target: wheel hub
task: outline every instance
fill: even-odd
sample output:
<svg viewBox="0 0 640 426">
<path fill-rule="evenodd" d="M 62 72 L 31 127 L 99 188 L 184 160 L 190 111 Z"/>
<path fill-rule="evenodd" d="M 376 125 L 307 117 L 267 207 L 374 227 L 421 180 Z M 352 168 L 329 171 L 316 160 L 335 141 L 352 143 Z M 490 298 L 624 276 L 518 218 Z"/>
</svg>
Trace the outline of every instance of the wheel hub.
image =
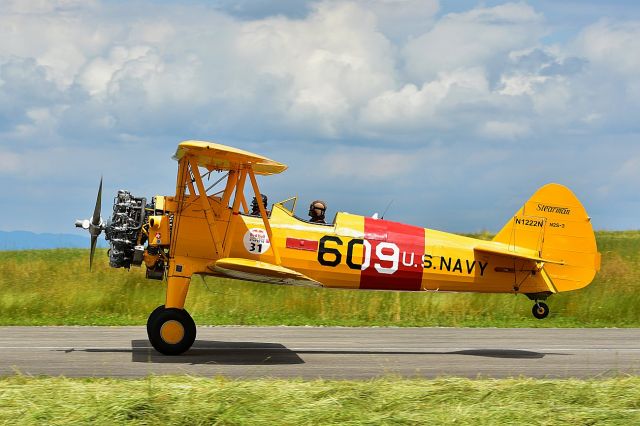
<svg viewBox="0 0 640 426">
<path fill-rule="evenodd" d="M 166 343 L 171 344 L 176 344 L 180 342 L 184 337 L 185 333 L 184 326 L 179 322 L 175 320 L 169 320 L 162 325 L 160 331 L 160 336 Z"/>
</svg>

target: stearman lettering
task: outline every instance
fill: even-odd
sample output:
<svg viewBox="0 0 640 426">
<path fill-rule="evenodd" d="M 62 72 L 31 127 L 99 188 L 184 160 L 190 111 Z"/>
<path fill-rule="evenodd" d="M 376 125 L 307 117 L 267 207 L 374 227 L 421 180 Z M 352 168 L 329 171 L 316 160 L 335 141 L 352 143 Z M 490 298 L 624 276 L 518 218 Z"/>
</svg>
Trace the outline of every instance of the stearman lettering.
<svg viewBox="0 0 640 426">
<path fill-rule="evenodd" d="M 546 205 L 542 204 L 538 204 L 537 207 L 537 211 L 545 212 L 550 213 L 554 213 L 564 215 L 569 215 L 571 211 L 569 208 L 554 206 Z"/>
</svg>

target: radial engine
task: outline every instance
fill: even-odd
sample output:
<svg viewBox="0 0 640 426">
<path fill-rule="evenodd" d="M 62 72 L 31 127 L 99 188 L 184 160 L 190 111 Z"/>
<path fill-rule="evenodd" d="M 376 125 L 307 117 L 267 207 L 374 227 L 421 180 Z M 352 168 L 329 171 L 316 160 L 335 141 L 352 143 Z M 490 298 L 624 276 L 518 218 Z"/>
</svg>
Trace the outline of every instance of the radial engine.
<svg viewBox="0 0 640 426">
<path fill-rule="evenodd" d="M 119 190 L 114 199 L 112 216 L 105 223 L 100 215 L 101 210 L 102 184 L 101 179 L 95 208 L 92 219 L 76 220 L 75 226 L 88 230 L 91 236 L 90 268 L 92 268 L 94 254 L 98 237 L 104 231 L 106 240 L 110 246 L 108 252 L 110 266 L 116 268 L 125 268 L 129 269 L 131 265 L 140 266 L 144 262 L 147 267 L 147 278 L 160 279 L 164 277 L 167 254 L 159 244 L 152 244 L 145 248 L 145 243 L 149 243 L 149 220 L 164 213 L 157 210 L 155 204 L 155 197 L 149 205 L 144 197 L 135 197 L 127 190 Z"/>
</svg>

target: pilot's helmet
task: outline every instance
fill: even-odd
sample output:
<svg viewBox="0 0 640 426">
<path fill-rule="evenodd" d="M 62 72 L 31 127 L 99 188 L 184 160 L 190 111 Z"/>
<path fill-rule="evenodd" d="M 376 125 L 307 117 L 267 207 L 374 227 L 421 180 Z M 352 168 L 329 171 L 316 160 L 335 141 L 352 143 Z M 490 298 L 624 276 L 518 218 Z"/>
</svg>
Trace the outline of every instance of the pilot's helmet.
<svg viewBox="0 0 640 426">
<path fill-rule="evenodd" d="M 252 214 L 259 214 L 259 208 L 257 200 L 255 196 L 254 196 L 251 204 Z M 267 196 L 265 194 L 261 194 L 262 202 L 265 209 L 267 208 L 268 200 Z"/>
<path fill-rule="evenodd" d="M 320 200 L 315 200 L 310 204 L 309 211 L 309 216 L 314 217 L 324 218 L 325 212 L 327 208 L 327 206 L 325 202 Z"/>
</svg>

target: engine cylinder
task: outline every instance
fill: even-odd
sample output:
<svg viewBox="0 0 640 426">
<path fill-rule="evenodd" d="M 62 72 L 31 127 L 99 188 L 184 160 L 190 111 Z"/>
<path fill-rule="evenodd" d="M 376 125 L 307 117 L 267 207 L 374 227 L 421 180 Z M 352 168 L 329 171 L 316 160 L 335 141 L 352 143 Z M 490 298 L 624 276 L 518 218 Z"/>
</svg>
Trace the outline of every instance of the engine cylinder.
<svg viewBox="0 0 640 426">
<path fill-rule="evenodd" d="M 123 190 L 119 190 L 114 200 L 113 211 L 112 217 L 109 219 L 105 228 L 105 239 L 110 243 L 109 256 L 110 266 L 117 268 L 124 267 L 128 268 L 133 264 L 141 264 L 141 256 L 136 256 L 136 247 L 144 244 L 146 237 L 141 231 L 146 219 L 146 198 L 142 197 L 134 197 L 129 191 Z"/>
</svg>

